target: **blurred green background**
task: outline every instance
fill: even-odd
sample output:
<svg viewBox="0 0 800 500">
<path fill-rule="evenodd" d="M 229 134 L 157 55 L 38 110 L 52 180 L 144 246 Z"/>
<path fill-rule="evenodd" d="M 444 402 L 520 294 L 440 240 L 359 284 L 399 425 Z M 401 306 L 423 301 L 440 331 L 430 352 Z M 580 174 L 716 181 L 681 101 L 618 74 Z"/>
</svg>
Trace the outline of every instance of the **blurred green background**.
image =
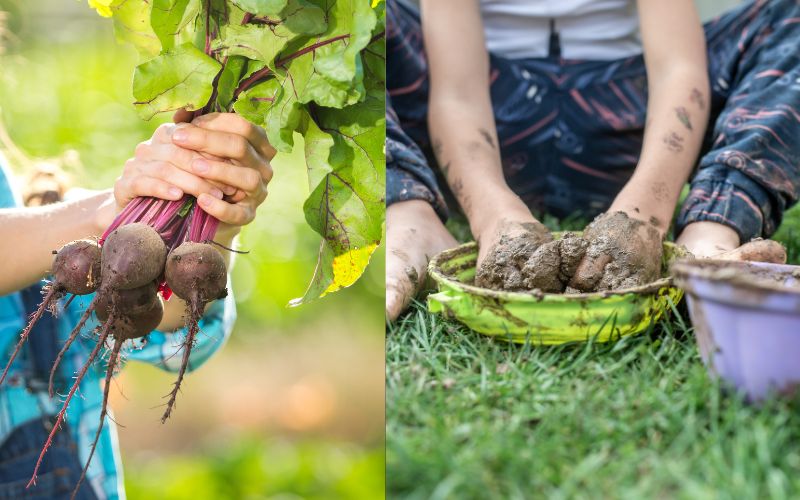
<svg viewBox="0 0 800 500">
<path fill-rule="evenodd" d="M 200 499 L 247 498 L 379 498 L 384 492 L 384 249 L 376 252 L 365 276 L 355 286 L 311 304 L 287 309 L 288 300 L 302 295 L 313 271 L 320 239 L 303 221 L 302 203 L 308 193 L 302 154 L 276 156 L 269 198 L 260 209 L 256 221 L 244 230 L 239 245 L 251 253 L 236 257 L 233 284 L 240 317 L 230 343 L 217 356 L 186 380 L 175 416 L 165 426 L 159 423 L 161 398 L 169 390 L 174 377 L 147 366 L 129 365 L 117 380 L 112 405 L 119 428 L 128 498 Z M 5 54 L 0 57 L 0 118 L 17 146 L 33 158 L 62 157 L 76 187 L 109 188 L 137 143 L 146 139 L 169 115 L 143 123 L 131 106 L 130 81 L 137 56 L 132 48 L 115 43 L 110 20 L 101 18 L 83 2 L 68 0 L 0 1 L 0 9 L 10 12 Z M 24 169 L 11 167 L 22 177 Z"/>
</svg>

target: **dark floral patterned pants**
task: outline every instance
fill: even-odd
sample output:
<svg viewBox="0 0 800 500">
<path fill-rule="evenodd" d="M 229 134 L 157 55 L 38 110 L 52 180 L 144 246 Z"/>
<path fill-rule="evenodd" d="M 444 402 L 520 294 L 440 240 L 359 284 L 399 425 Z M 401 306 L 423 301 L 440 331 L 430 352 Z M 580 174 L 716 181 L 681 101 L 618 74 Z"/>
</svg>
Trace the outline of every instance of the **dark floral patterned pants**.
<svg viewBox="0 0 800 500">
<path fill-rule="evenodd" d="M 760 0 L 742 5 L 705 25 L 711 87 L 711 116 L 701 154 L 676 225 L 678 231 L 693 221 L 715 221 L 735 228 L 744 242 L 756 236 L 769 236 L 777 229 L 783 214 L 800 197 L 800 0 Z M 559 57 L 513 60 L 491 55 L 491 94 L 505 176 L 510 186 L 532 209 L 562 216 L 577 214 L 592 217 L 606 209 L 633 173 L 641 150 L 647 99 L 647 78 L 642 55 L 614 61 L 563 60 Z M 426 119 L 429 83 L 427 65 L 418 14 L 413 8 L 397 0 L 387 1 L 388 28 L 387 133 L 387 203 L 415 199 L 427 200 L 444 220 L 448 210 L 435 171 L 431 166 Z"/>
</svg>

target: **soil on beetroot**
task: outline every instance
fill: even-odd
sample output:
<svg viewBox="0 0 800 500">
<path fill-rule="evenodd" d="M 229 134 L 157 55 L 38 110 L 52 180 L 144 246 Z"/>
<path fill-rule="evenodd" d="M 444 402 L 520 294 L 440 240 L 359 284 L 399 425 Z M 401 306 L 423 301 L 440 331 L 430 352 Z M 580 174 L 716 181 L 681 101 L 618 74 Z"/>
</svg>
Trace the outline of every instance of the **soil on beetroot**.
<svg viewBox="0 0 800 500">
<path fill-rule="evenodd" d="M 641 221 L 630 218 L 622 212 L 600 215 L 587 227 L 582 236 L 571 232 L 564 233 L 557 241 L 541 225 L 531 224 L 523 225 L 523 230 L 518 230 L 503 236 L 478 269 L 475 280 L 476 286 L 503 291 L 539 291 L 547 293 L 576 293 L 624 289 L 643 285 L 659 279 L 662 247 L 662 240 L 657 230 Z M 627 245 L 619 246 L 618 241 L 626 241 Z"/>
</svg>

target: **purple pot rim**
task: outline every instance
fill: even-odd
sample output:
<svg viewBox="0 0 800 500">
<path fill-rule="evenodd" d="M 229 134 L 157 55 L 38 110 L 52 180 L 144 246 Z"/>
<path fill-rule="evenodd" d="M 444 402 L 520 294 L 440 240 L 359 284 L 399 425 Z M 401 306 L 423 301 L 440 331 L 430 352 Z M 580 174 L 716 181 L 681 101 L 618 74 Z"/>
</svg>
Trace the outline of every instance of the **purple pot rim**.
<svg viewBox="0 0 800 500">
<path fill-rule="evenodd" d="M 797 311 L 789 308 L 776 307 L 759 303 L 746 303 L 710 295 L 702 295 L 693 290 L 686 287 L 684 281 L 677 279 L 677 284 L 679 288 L 683 289 L 685 294 L 689 300 L 696 300 L 705 303 L 710 303 L 732 307 L 739 311 L 749 311 L 764 312 L 769 311 L 778 313 L 793 314 L 797 314 Z"/>
<path fill-rule="evenodd" d="M 721 268 L 739 268 L 746 272 L 752 270 L 753 267 L 769 267 L 779 273 L 795 273 L 800 272 L 800 266 L 781 264 L 770 264 L 746 261 L 731 261 L 716 259 L 684 259 L 675 262 L 671 267 L 671 272 L 676 281 L 676 284 L 690 294 L 696 296 L 698 295 L 683 285 L 688 284 L 688 279 L 693 278 L 715 283 L 724 282 L 738 288 L 790 295 L 800 296 L 800 286 L 792 287 L 781 286 L 769 281 L 755 277 L 747 280 L 741 279 L 732 279 L 728 276 L 723 279 L 715 274 Z"/>
</svg>

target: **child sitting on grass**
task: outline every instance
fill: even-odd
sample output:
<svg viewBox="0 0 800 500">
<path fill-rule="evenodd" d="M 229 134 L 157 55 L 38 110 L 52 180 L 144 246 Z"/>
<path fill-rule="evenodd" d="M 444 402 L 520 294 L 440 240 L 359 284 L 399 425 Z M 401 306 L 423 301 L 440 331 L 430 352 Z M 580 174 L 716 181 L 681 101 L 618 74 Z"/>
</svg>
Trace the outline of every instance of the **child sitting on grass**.
<svg viewBox="0 0 800 500">
<path fill-rule="evenodd" d="M 439 180 L 444 180 L 460 206 L 479 245 L 478 280 L 488 265 L 504 276 L 513 276 L 519 263 L 496 255 L 502 239 L 524 238 L 529 253 L 553 238 L 530 212 L 597 217 L 587 229 L 588 249 L 567 284 L 578 291 L 595 290 L 607 283 L 610 270 L 629 265 L 631 282 L 648 278 L 660 266 L 661 240 L 666 236 L 682 189 L 688 180 L 691 186 L 674 226 L 678 241 L 697 256 L 783 262 L 786 254 L 776 242 L 750 240 L 771 235 L 800 194 L 800 21 L 800 4 L 790 0 L 753 0 L 702 26 L 692 0 L 641 0 L 530 2 L 515 0 L 422 0 L 420 12 L 399 0 L 387 1 L 388 96 L 387 101 L 387 319 L 396 319 L 419 289 L 430 257 L 457 243 L 443 224 L 449 212 Z"/>
</svg>

